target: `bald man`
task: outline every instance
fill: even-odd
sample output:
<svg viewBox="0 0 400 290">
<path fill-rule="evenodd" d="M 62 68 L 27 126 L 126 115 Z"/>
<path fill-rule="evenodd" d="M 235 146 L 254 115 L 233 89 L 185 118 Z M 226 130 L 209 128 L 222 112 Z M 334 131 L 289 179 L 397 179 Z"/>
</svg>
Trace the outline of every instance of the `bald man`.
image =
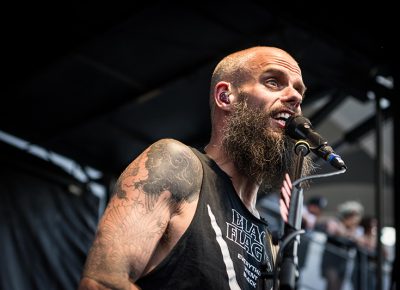
<svg viewBox="0 0 400 290">
<path fill-rule="evenodd" d="M 255 289 L 261 266 L 264 262 L 268 272 L 273 273 L 276 253 L 266 221 L 262 219 L 256 209 L 258 191 L 269 192 L 282 189 L 281 210 L 282 216 L 286 220 L 291 184 L 289 175 L 294 173 L 293 141 L 284 135 L 285 121 L 290 115 L 301 114 L 301 103 L 306 90 L 298 64 L 286 51 L 272 47 L 254 47 L 230 54 L 221 60 L 214 70 L 211 81 L 210 98 L 212 129 L 210 141 L 203 149 L 195 149 L 173 139 L 162 139 L 150 146 L 124 170 L 117 182 L 114 193 L 99 223 L 95 239 L 88 255 L 80 284 L 81 289 Z"/>
</svg>

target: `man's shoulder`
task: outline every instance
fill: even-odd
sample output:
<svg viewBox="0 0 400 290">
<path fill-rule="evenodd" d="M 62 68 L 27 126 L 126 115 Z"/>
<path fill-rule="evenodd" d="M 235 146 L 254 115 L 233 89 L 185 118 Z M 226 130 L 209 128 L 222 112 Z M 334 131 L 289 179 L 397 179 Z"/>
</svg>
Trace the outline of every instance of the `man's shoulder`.
<svg viewBox="0 0 400 290">
<path fill-rule="evenodd" d="M 178 158 L 178 160 L 187 160 L 196 163 L 200 162 L 198 158 L 190 146 L 183 143 L 175 139 L 168 138 L 164 138 L 157 141 L 151 144 L 146 150 L 150 155 L 155 156 L 162 159 Z"/>
<path fill-rule="evenodd" d="M 190 151 L 190 147 L 182 142 L 175 139 L 169 138 L 164 138 L 157 141 L 150 145 L 150 147 L 153 147 L 158 148 L 164 151 L 167 151 L 172 154 L 178 154 L 181 152 Z"/>
<path fill-rule="evenodd" d="M 196 194 L 199 191 L 203 174 L 200 160 L 188 145 L 174 139 L 162 139 L 149 146 L 147 150 L 147 158 L 145 165 L 148 172 L 149 180 L 153 181 L 157 180 L 157 184 L 170 191 L 174 195 L 175 199 L 185 199 Z"/>
</svg>

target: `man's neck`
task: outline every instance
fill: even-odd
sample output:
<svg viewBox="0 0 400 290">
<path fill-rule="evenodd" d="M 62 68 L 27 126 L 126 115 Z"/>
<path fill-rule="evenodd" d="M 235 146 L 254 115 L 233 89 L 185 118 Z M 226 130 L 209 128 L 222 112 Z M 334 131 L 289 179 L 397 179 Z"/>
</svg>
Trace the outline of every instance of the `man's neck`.
<svg viewBox="0 0 400 290">
<path fill-rule="evenodd" d="M 257 193 L 260 185 L 256 183 L 251 181 L 248 177 L 243 175 L 239 173 L 235 165 L 226 155 L 221 149 L 223 147 L 220 145 L 214 145 L 210 142 L 204 149 L 206 153 L 220 168 L 223 171 L 229 176 L 236 192 L 239 197 L 248 210 L 254 215 L 259 218 L 259 214 L 256 209 Z"/>
</svg>

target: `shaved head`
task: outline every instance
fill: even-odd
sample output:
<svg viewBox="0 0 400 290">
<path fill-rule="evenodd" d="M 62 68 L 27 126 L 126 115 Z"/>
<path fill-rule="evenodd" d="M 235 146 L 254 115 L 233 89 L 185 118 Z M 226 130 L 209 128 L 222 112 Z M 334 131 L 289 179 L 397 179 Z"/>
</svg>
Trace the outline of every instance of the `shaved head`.
<svg viewBox="0 0 400 290">
<path fill-rule="evenodd" d="M 301 76 L 301 71 L 297 63 L 292 56 L 282 49 L 274 47 L 262 46 L 254 47 L 235 52 L 227 56 L 220 61 L 215 68 L 211 78 L 210 95 L 210 106 L 213 112 L 214 104 L 214 100 L 213 96 L 215 87 L 219 81 L 225 81 L 231 83 L 233 86 L 238 87 L 244 83 L 254 78 L 256 69 L 261 69 L 260 64 L 264 62 L 260 61 L 264 58 L 279 59 L 283 59 L 290 63 L 292 70 L 297 71 Z"/>
<path fill-rule="evenodd" d="M 295 65 L 297 66 L 297 62 L 293 58 L 293 57 L 283 50 L 278 48 L 272 47 L 262 46 L 258 46 L 239 51 L 231 54 L 222 59 L 218 64 L 215 69 L 212 75 L 211 84 L 211 91 L 219 81 L 227 81 L 232 83 L 233 85 L 238 86 L 247 80 L 252 77 L 252 64 L 255 63 L 260 55 L 268 55 L 274 57 L 278 57 L 288 59 Z"/>
</svg>

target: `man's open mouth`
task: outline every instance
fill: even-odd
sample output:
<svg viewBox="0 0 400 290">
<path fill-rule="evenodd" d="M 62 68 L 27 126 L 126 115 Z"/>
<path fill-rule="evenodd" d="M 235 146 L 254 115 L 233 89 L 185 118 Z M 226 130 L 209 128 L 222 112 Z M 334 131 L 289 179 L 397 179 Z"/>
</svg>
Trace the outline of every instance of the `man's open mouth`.
<svg viewBox="0 0 400 290">
<path fill-rule="evenodd" d="M 285 127 L 287 119 L 292 115 L 292 114 L 288 112 L 280 112 L 276 114 L 273 117 L 274 119 L 278 121 L 279 124 L 283 127 Z"/>
</svg>

